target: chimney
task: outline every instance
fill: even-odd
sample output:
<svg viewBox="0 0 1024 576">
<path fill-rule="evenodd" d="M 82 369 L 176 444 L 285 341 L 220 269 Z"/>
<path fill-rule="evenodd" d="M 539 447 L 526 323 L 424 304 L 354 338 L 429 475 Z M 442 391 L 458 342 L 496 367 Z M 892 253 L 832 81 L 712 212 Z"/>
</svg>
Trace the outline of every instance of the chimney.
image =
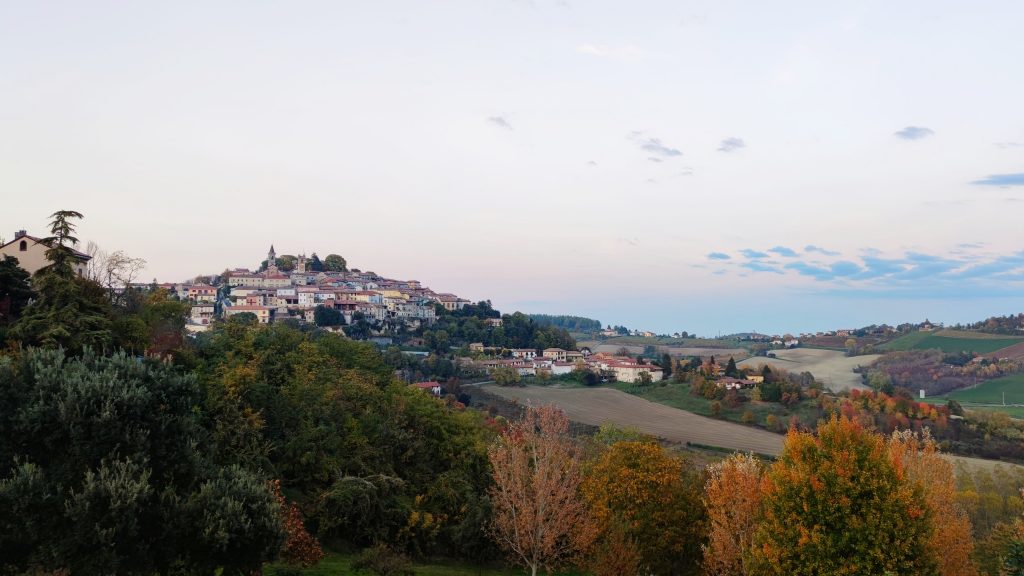
<svg viewBox="0 0 1024 576">
<path fill-rule="evenodd" d="M 26 230 L 22 229 L 24 230 L 19 230 L 14 233 L 14 237 L 15 239 L 23 237 L 25 237 L 27 234 Z"/>
</svg>

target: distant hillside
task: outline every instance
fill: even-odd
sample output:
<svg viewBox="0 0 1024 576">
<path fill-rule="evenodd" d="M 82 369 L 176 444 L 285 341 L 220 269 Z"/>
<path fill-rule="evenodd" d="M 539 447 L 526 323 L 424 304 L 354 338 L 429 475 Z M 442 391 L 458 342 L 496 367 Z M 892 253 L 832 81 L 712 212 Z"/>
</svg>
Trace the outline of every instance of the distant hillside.
<svg viewBox="0 0 1024 576">
<path fill-rule="evenodd" d="M 937 331 L 918 331 L 909 333 L 878 347 L 883 350 L 888 351 L 921 350 L 938 349 L 948 353 L 973 352 L 980 354 L 988 354 L 1017 344 L 1024 343 L 1024 338 L 1018 337 L 1000 336 L 981 332 L 960 330 L 941 330 Z"/>
</svg>

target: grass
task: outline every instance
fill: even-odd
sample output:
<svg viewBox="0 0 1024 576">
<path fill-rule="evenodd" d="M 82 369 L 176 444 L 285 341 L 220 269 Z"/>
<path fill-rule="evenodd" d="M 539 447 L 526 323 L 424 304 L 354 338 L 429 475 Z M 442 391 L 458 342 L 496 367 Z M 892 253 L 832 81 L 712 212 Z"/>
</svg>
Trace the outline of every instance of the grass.
<svg viewBox="0 0 1024 576">
<path fill-rule="evenodd" d="M 814 423 L 816 415 L 809 400 L 791 408 L 787 408 L 778 403 L 758 402 L 745 402 L 732 410 L 720 402 L 722 412 L 717 416 L 713 416 L 711 406 L 714 400 L 709 400 L 701 396 L 690 394 L 690 384 L 669 384 L 662 386 L 657 383 L 646 386 L 622 383 L 614 383 L 606 386 L 638 396 L 646 400 L 701 415 L 743 424 L 742 416 L 748 410 L 754 414 L 754 424 L 764 427 L 768 415 L 774 415 L 781 424 L 786 424 L 791 416 L 796 415 L 803 423 Z"/>
<path fill-rule="evenodd" d="M 925 400 L 931 403 L 945 403 L 948 399 L 957 400 L 965 409 L 993 412 L 1003 412 L 1015 418 L 1024 418 L 1024 406 L 1002 406 L 1005 392 L 1005 401 L 1009 404 L 1024 404 L 1024 374 L 1017 374 L 987 381 L 975 387 L 953 391 L 941 396 L 932 397 Z M 978 404 L 990 404 L 982 407 Z"/>
<path fill-rule="evenodd" d="M 413 563 L 414 573 L 418 576 L 510 576 L 523 574 L 522 570 L 509 568 L 479 567 L 456 563 Z M 341 576 L 358 575 L 367 576 L 368 572 L 356 572 L 351 568 L 351 564 L 357 556 L 337 553 L 328 553 L 318 565 L 307 569 L 300 569 L 300 573 L 306 576 Z M 264 573 L 270 576 L 274 576 L 277 568 L 282 567 L 282 564 L 268 564 Z"/>
<path fill-rule="evenodd" d="M 986 334 L 957 331 L 942 331 L 938 332 L 914 332 L 900 337 L 879 347 L 884 350 L 893 351 L 939 349 L 948 353 L 955 353 L 963 351 L 971 351 L 983 354 L 990 353 L 1024 341 L 1024 338 L 1004 337 Z"/>
</svg>

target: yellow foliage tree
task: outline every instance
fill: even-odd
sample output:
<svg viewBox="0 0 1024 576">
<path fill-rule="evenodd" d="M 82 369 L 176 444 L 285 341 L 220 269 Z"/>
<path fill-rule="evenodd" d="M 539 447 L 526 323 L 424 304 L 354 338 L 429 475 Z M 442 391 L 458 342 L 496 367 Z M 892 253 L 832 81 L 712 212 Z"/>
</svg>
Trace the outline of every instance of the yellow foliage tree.
<svg viewBox="0 0 1024 576">
<path fill-rule="evenodd" d="M 733 455 L 721 462 L 709 466 L 703 501 L 708 514 L 709 526 L 708 542 L 703 548 L 705 572 L 710 575 L 739 576 L 751 574 L 750 556 L 754 538 L 761 518 L 762 492 L 761 484 L 766 468 L 753 454 L 737 454 Z"/>
<path fill-rule="evenodd" d="M 953 465 L 940 456 L 935 441 L 926 431 L 922 436 L 910 431 L 894 432 L 888 442 L 894 461 L 905 470 L 909 480 L 920 484 L 923 489 L 932 529 L 928 542 L 929 553 L 938 560 L 940 576 L 975 576 L 978 572 L 971 558 L 974 550 L 971 522 L 966 511 L 958 500 Z"/>
<path fill-rule="evenodd" d="M 700 482 L 683 460 L 670 454 L 657 443 L 646 441 L 623 441 L 612 445 L 591 468 L 581 490 L 590 505 L 594 519 L 604 530 L 604 540 L 619 539 L 618 547 L 635 550 L 640 572 L 646 574 L 678 574 L 695 572 L 699 566 L 701 545 L 706 525 L 700 499 Z"/>
</svg>

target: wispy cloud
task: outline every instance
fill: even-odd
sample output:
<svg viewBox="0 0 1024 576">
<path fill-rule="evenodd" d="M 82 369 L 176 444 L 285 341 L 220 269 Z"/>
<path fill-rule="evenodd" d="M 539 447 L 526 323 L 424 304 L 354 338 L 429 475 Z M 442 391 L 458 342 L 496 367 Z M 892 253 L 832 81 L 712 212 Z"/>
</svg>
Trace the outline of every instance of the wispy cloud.
<svg viewBox="0 0 1024 576">
<path fill-rule="evenodd" d="M 512 126 L 507 120 L 504 116 L 492 116 L 487 118 L 487 121 L 491 123 L 496 126 L 509 130 L 513 130 Z"/>
<path fill-rule="evenodd" d="M 723 152 L 731 152 L 742 149 L 746 147 L 744 140 L 736 137 L 730 137 L 721 141 L 717 150 Z"/>
<path fill-rule="evenodd" d="M 647 160 L 651 162 L 657 163 L 661 163 L 663 161 L 661 158 L 653 157 L 648 157 Z"/>
<path fill-rule="evenodd" d="M 776 254 L 780 256 L 792 258 L 793 257 L 797 257 L 798 255 L 795 251 L 787 247 L 781 246 L 775 246 L 767 251 Z"/>
<path fill-rule="evenodd" d="M 770 254 L 752 249 L 744 249 L 739 252 L 744 256 L 749 259 L 761 259 L 768 258 Z"/>
<path fill-rule="evenodd" d="M 993 145 L 1001 149 L 1009 149 L 1024 148 L 1024 142 L 1010 141 L 1004 142 L 998 142 Z"/>
<path fill-rule="evenodd" d="M 732 258 L 728 254 L 720 252 L 712 252 L 707 255 L 707 259 L 714 260 L 729 260 Z"/>
<path fill-rule="evenodd" d="M 838 256 L 839 252 L 832 251 L 815 245 L 808 245 L 804 247 L 804 252 L 811 253 L 819 253 L 826 256 Z"/>
<path fill-rule="evenodd" d="M 934 131 L 927 127 L 913 126 L 907 126 L 900 130 L 895 132 L 894 135 L 899 138 L 907 140 L 917 140 L 929 137 L 934 135 Z"/>
<path fill-rule="evenodd" d="M 733 272 L 764 273 L 810 278 L 821 284 L 821 293 L 845 293 L 869 296 L 880 294 L 901 294 L 905 297 L 933 294 L 955 294 L 957 290 L 990 292 L 992 286 L 1011 287 L 1018 293 L 1024 292 L 1024 251 L 994 256 L 982 256 L 976 251 L 965 252 L 953 249 L 937 253 L 910 251 L 897 255 L 885 255 L 876 249 L 866 248 L 861 250 L 859 258 L 824 261 L 817 259 L 804 261 L 798 253 L 796 259 L 783 264 L 758 257 L 764 253 L 751 250 L 741 251 L 749 260 L 734 265 Z M 816 259 L 825 256 L 820 250 L 805 250 L 804 259 L 811 253 Z M 976 243 L 964 243 L 960 248 L 977 248 L 982 246 Z"/>
<path fill-rule="evenodd" d="M 993 174 L 972 182 L 971 183 L 975 185 L 1004 187 L 1009 186 L 1024 186 L 1024 173 L 1011 173 L 1009 174 Z"/>
<path fill-rule="evenodd" d="M 644 151 L 653 155 L 668 158 L 681 156 L 682 152 L 678 149 L 665 144 L 660 138 L 650 137 L 646 137 L 643 132 L 638 131 L 634 131 L 627 136 L 635 142 Z"/>
</svg>

